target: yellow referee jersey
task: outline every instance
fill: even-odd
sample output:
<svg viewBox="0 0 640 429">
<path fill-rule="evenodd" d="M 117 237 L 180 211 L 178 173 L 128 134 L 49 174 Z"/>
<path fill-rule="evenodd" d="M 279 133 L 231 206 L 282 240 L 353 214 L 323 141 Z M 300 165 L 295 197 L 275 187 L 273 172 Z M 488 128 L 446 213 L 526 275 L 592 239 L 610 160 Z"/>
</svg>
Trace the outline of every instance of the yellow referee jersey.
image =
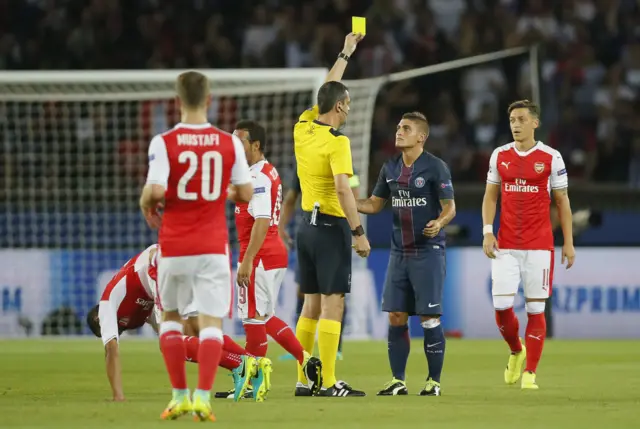
<svg viewBox="0 0 640 429">
<path fill-rule="evenodd" d="M 350 179 L 353 175 L 352 159 L 349 139 L 331 126 L 318 121 L 318 107 L 317 105 L 301 114 L 294 128 L 294 145 L 297 168 L 302 194 L 302 200 L 301 204 L 304 211 L 312 211 L 314 203 L 318 202 L 320 206 L 320 212 L 324 214 L 339 217 L 345 217 L 337 196 L 334 181 L 334 176 L 340 174 L 347 174 Z"/>
</svg>

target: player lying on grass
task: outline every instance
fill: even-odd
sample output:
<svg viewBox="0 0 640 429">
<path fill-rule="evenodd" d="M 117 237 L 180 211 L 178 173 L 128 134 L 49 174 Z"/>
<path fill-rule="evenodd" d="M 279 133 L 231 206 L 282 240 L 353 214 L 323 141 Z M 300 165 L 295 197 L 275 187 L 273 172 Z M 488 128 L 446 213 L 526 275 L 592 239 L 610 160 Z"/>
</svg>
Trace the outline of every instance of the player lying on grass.
<svg viewBox="0 0 640 429">
<path fill-rule="evenodd" d="M 265 128 L 255 121 L 245 120 L 237 124 L 234 133 L 242 142 L 251 173 L 254 192 L 249 203 L 236 202 L 235 211 L 236 225 L 240 247 L 239 264 L 237 273 L 238 307 L 246 334 L 246 350 L 254 356 L 265 357 L 268 344 L 267 335 L 271 336 L 277 343 L 294 356 L 301 366 L 310 385 L 321 386 L 321 374 L 322 366 L 320 360 L 304 350 L 294 333 L 286 323 L 275 315 L 278 294 L 288 266 L 288 255 L 286 247 L 278 232 L 283 193 L 281 179 L 275 167 L 265 159 L 266 135 Z M 270 386 L 270 361 L 262 358 L 260 368 L 266 379 L 264 385 Z M 235 399 L 242 396 L 250 379 L 246 378 L 243 385 L 236 385 Z M 227 194 L 230 200 L 235 201 L 235 193 L 232 186 Z M 257 392 L 258 401 L 263 393 Z"/>
<path fill-rule="evenodd" d="M 106 287 L 98 304 L 90 310 L 87 316 L 87 322 L 94 335 L 102 338 L 105 349 L 105 359 L 107 376 L 111 387 L 114 401 L 124 401 L 121 373 L 121 365 L 119 351 L 119 337 L 124 331 L 137 329 L 148 323 L 158 334 L 158 312 L 154 310 L 157 299 L 156 290 L 156 273 L 155 256 L 158 245 L 152 245 L 144 251 L 130 259 L 111 280 Z M 228 336 L 223 336 L 223 350 L 219 365 L 231 371 L 235 383 L 240 379 L 258 375 L 259 364 L 252 364 L 251 359 L 255 359 Z M 198 339 L 199 327 L 194 317 L 185 319 L 185 326 L 191 329 L 190 336 L 184 336 L 186 347 L 186 360 L 198 363 L 199 337 Z M 217 398 L 230 396 L 228 392 L 216 393 Z M 247 390 L 244 398 L 253 397 L 253 390 Z M 254 368 L 253 372 L 244 371 L 245 368 Z"/>
<path fill-rule="evenodd" d="M 366 214 L 379 213 L 390 198 L 393 215 L 393 231 L 390 257 L 384 286 L 382 310 L 389 314 L 388 355 L 393 378 L 377 395 L 384 396 L 406 395 L 405 371 L 410 349 L 408 326 L 408 316 L 416 315 L 420 316 L 424 337 L 424 351 L 427 361 L 429 374 L 420 396 L 441 396 L 440 381 L 445 351 L 445 335 L 440 321 L 446 266 L 444 228 L 456 215 L 453 187 L 449 170 L 445 162 L 424 150 L 429 133 L 429 125 L 425 116 L 419 112 L 405 113 L 397 127 L 395 145 L 402 153 L 389 160 L 383 165 L 371 197 L 357 200 L 358 212 Z"/>
<path fill-rule="evenodd" d="M 491 259 L 492 291 L 496 323 L 511 351 L 504 377 L 506 384 L 515 384 L 522 375 L 521 389 L 538 389 L 536 382 L 536 370 L 542 354 L 546 333 L 545 304 L 551 295 L 554 266 L 554 246 L 550 215 L 550 193 L 558 209 L 564 240 L 562 251 L 562 262 L 567 261 L 567 269 L 574 265 L 575 251 L 573 244 L 572 215 L 568 193 L 568 177 L 562 156 L 558 151 L 535 140 L 534 133 L 539 124 L 540 109 L 537 105 L 527 100 L 521 100 L 511 104 L 508 109 L 510 125 L 514 141 L 494 150 L 490 160 L 485 193 L 482 205 L 484 253 Z M 522 281 L 528 321 L 526 326 L 524 344 L 519 337 L 519 321 L 513 309 L 515 296 Z M 498 195 L 501 200 L 500 226 L 497 241 L 493 231 Z"/>
</svg>

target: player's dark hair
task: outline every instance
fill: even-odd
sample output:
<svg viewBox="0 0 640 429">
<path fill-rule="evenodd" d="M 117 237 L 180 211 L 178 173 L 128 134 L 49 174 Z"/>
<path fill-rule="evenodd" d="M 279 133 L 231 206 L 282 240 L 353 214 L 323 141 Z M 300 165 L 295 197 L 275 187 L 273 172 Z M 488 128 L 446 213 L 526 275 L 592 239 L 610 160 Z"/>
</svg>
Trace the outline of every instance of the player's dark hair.
<svg viewBox="0 0 640 429">
<path fill-rule="evenodd" d="M 92 333 L 97 337 L 101 337 L 101 332 L 100 325 L 98 317 L 99 305 L 95 305 L 87 314 L 86 321 Z"/>
<path fill-rule="evenodd" d="M 259 141 L 260 142 L 259 149 L 262 154 L 264 154 L 266 149 L 266 132 L 265 128 L 259 123 L 257 121 L 245 119 L 238 122 L 235 127 L 236 130 L 244 130 L 248 132 L 248 138 L 251 143 Z"/>
<path fill-rule="evenodd" d="M 325 114 L 332 110 L 338 101 L 342 101 L 347 98 L 348 88 L 343 83 L 336 81 L 330 81 L 324 83 L 319 89 L 317 97 L 317 103 L 319 110 L 319 114 Z"/>
<path fill-rule="evenodd" d="M 509 105 L 508 110 L 509 116 L 513 110 L 518 109 L 524 108 L 528 110 L 531 115 L 537 119 L 539 119 L 540 115 L 540 108 L 537 104 L 526 99 L 520 100 L 514 102 Z"/>
<path fill-rule="evenodd" d="M 183 106 L 189 108 L 196 108 L 204 106 L 207 98 L 210 92 L 210 86 L 208 78 L 204 74 L 194 71 L 188 71 L 179 75 L 176 81 L 176 91 Z"/>
<path fill-rule="evenodd" d="M 430 129 L 428 121 L 425 115 L 420 112 L 415 111 L 413 112 L 403 113 L 402 119 L 410 120 L 416 123 L 421 127 L 428 137 Z"/>
</svg>

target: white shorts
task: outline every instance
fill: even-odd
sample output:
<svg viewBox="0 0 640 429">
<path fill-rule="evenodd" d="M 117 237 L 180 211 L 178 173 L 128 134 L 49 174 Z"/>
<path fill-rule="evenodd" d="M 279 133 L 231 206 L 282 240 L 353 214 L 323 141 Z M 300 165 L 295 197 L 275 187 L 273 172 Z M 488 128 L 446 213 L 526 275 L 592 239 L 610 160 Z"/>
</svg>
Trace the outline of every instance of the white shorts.
<svg viewBox="0 0 640 429">
<path fill-rule="evenodd" d="M 198 313 L 195 308 L 195 302 L 192 300 L 183 311 L 185 312 L 179 315 L 185 320 L 193 317 L 197 317 Z M 162 322 L 162 310 L 159 304 L 154 306 L 154 316 L 155 320 L 158 324 Z"/>
<path fill-rule="evenodd" d="M 520 283 L 522 282 L 525 298 L 538 299 L 546 299 L 551 295 L 554 264 L 554 252 L 547 250 L 513 250 L 501 249 L 491 261 L 492 281 L 492 295 L 510 295 L 517 294 Z"/>
<path fill-rule="evenodd" d="M 158 290 L 162 311 L 178 311 L 183 318 L 195 314 L 200 314 L 222 318 L 230 315 L 232 296 L 231 271 L 229 255 L 214 254 L 174 257 L 163 257 L 158 253 Z"/>
<path fill-rule="evenodd" d="M 257 315 L 264 316 L 272 316 L 275 312 L 279 291 L 287 270 L 286 268 L 281 268 L 265 270 L 261 261 L 258 266 L 254 268 L 248 287 L 236 285 L 238 289 L 238 315 L 240 319 L 254 319 Z"/>
</svg>

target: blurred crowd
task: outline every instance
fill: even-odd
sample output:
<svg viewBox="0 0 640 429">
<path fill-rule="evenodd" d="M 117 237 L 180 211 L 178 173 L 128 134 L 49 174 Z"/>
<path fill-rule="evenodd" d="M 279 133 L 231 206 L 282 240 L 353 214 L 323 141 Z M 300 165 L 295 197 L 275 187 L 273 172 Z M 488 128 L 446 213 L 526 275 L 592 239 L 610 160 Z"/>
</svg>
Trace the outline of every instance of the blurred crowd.
<svg viewBox="0 0 640 429">
<path fill-rule="evenodd" d="M 342 46 L 345 29 L 350 28 L 352 15 L 367 16 L 367 36 L 350 63 L 346 79 L 370 77 L 524 45 L 539 44 L 540 95 L 543 109 L 541 138 L 562 152 L 573 180 L 623 183 L 640 189 L 640 0 L 179 0 L 0 0 L 0 69 L 81 69 L 293 67 L 331 66 Z M 455 182 L 483 182 L 490 152 L 498 145 L 511 141 L 505 107 L 515 99 L 533 97 L 529 56 L 523 56 L 425 76 L 385 86 L 378 97 L 374 115 L 370 177 L 375 178 L 382 161 L 393 153 L 395 124 L 403 111 L 425 111 L 432 125 L 427 149 L 443 157 L 450 165 Z"/>
</svg>

